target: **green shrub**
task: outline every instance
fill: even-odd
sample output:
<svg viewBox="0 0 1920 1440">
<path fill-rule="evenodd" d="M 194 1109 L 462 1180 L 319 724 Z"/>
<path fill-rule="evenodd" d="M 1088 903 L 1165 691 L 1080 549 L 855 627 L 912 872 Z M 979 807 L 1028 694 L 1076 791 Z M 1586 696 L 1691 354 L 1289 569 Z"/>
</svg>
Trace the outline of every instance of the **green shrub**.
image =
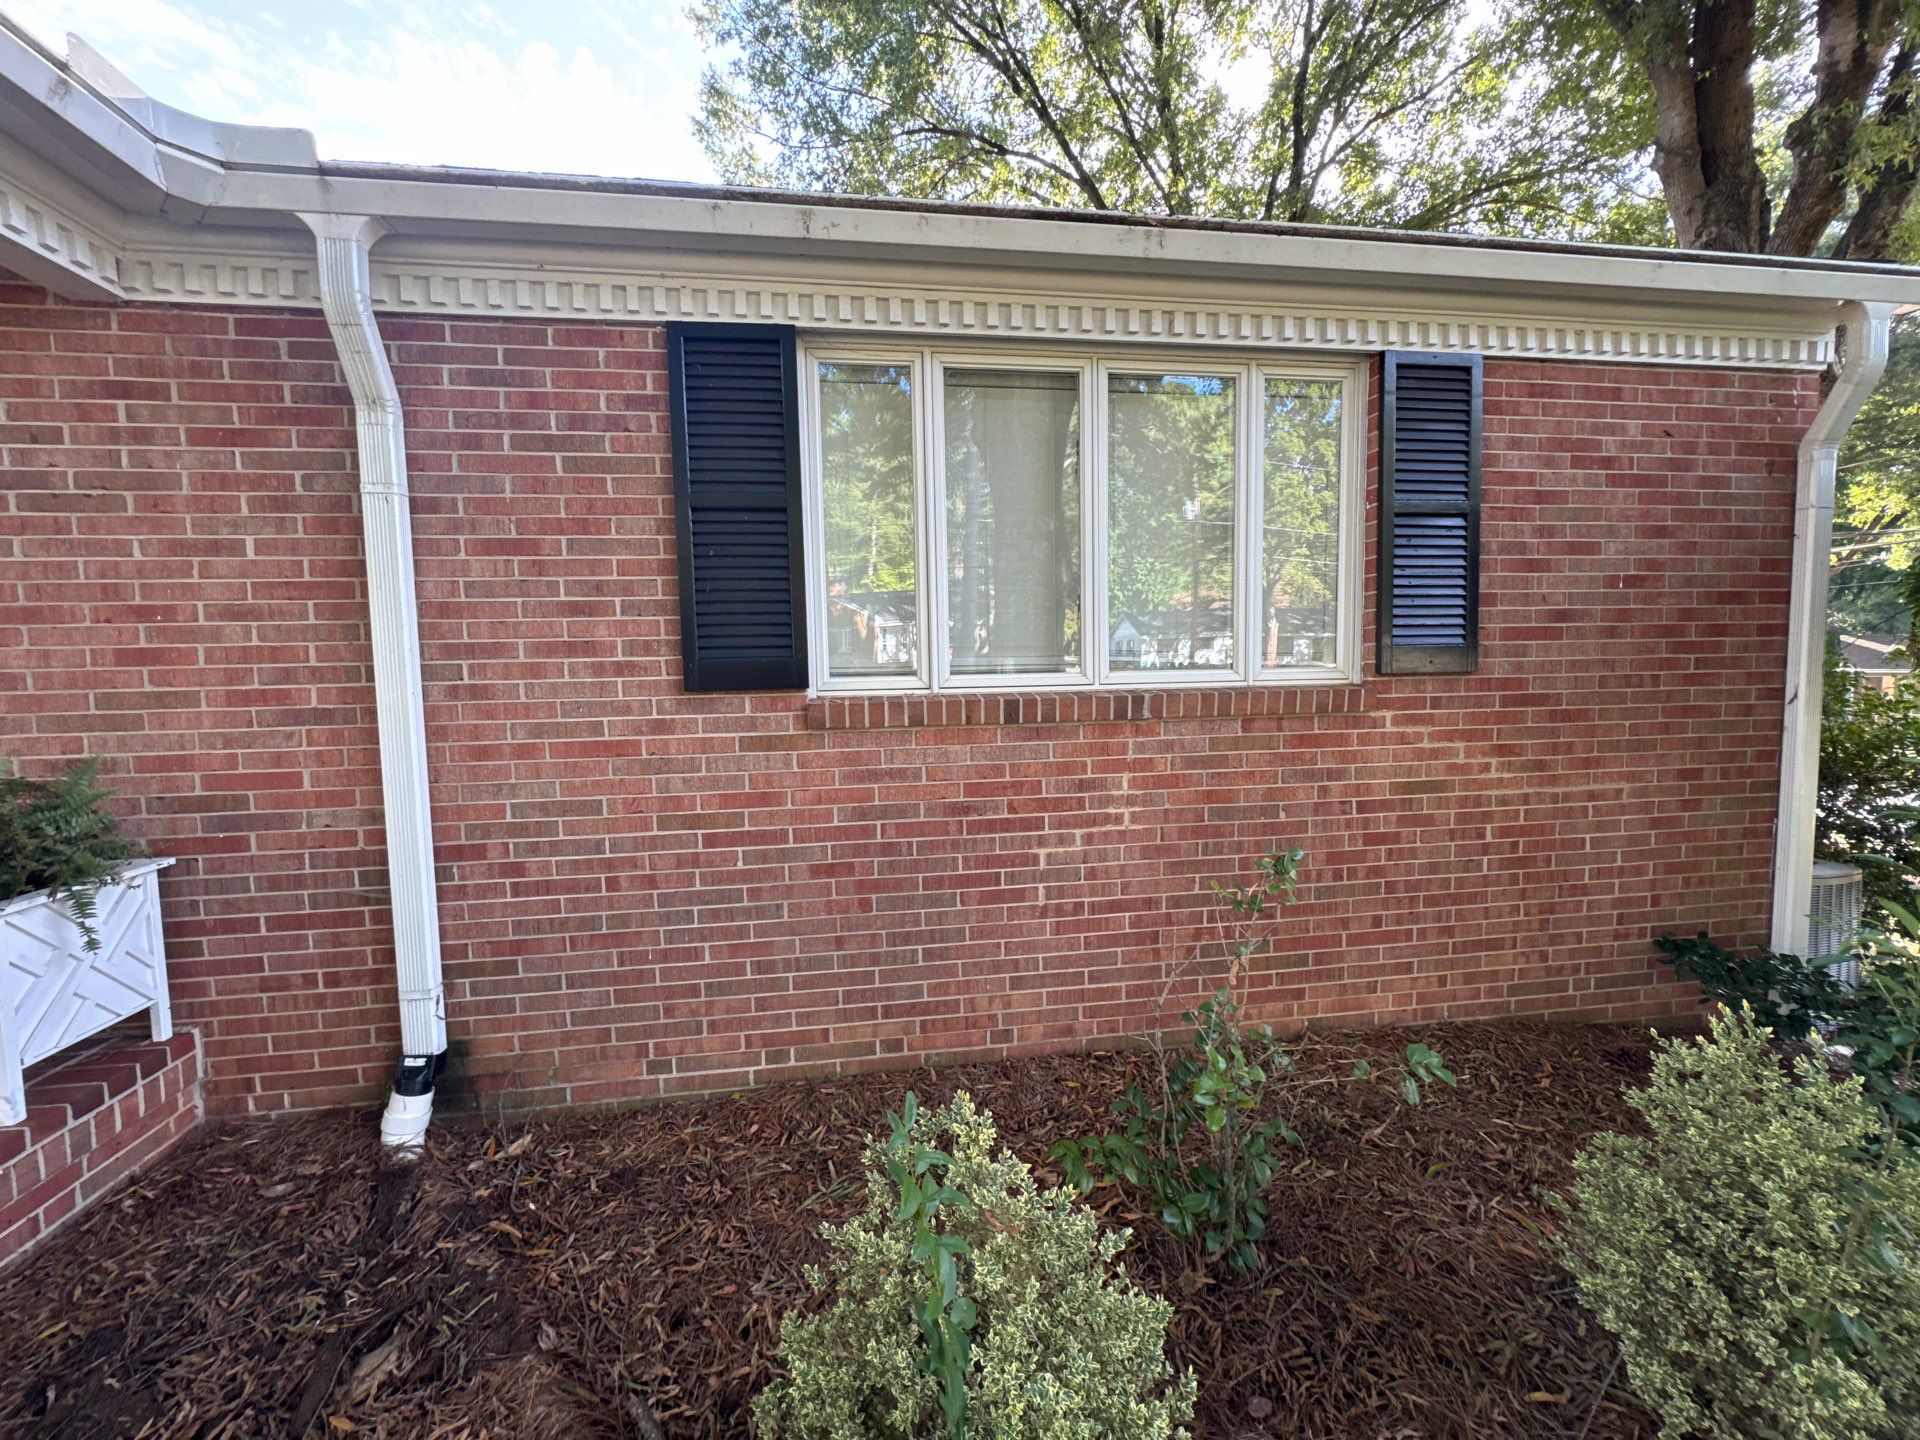
<svg viewBox="0 0 1920 1440">
<path fill-rule="evenodd" d="M 1920 920 L 1896 900 L 1882 902 L 1888 923 L 1869 925 L 1860 939 L 1863 958 L 1860 981 L 1838 1008 L 1832 1041 L 1847 1052 L 1849 1069 L 1861 1079 L 1866 1097 L 1879 1108 L 1887 1129 L 1911 1144 L 1920 1145 Z"/>
<path fill-rule="evenodd" d="M 1856 1081 L 1832 1082 L 1818 1060 L 1804 1056 L 1790 1077 L 1749 1012 L 1716 1015 L 1708 1038 L 1664 1046 L 1648 1086 L 1628 1096 L 1644 1117 L 1645 1135 L 1601 1135 L 1579 1155 L 1560 1253 L 1589 1307 L 1617 1335 L 1634 1389 L 1664 1417 L 1666 1435 L 1732 1440 L 1890 1440 L 1920 1433 L 1920 1158 L 1907 1146 L 1878 1144 L 1881 1122 Z"/>
<path fill-rule="evenodd" d="M 6 773 L 0 761 L 0 902 L 42 890 L 66 905 L 80 927 L 87 951 L 100 948 L 92 925 L 98 888 L 113 881 L 123 865 L 138 852 L 121 830 L 117 819 L 104 804 L 113 792 L 94 784 L 99 762 L 91 760 L 71 764 L 57 779 L 47 782 L 25 780 Z"/>
<path fill-rule="evenodd" d="M 1175 1377 L 1162 1352 L 1171 1305 L 1136 1288 L 1116 1262 L 1128 1232 L 1102 1232 L 1094 1215 L 1064 1191 L 1036 1188 L 1028 1167 L 997 1146 L 993 1120 L 962 1094 L 940 1111 L 921 1114 L 911 1093 L 887 1140 L 867 1148 L 868 1200 L 865 1214 L 824 1232 L 836 1252 L 826 1271 L 809 1268 L 809 1282 L 834 1289 L 832 1303 L 818 1315 L 788 1317 L 781 1329 L 780 1356 L 789 1374 L 757 1397 L 754 1415 L 763 1432 L 799 1440 L 911 1440 L 940 1435 L 988 1440 L 1172 1440 L 1191 1416 L 1197 1387 L 1190 1373 Z"/>
<path fill-rule="evenodd" d="M 1113 1105 L 1123 1124 L 1115 1133 L 1058 1141 L 1049 1152 L 1083 1194 L 1109 1172 L 1147 1191 L 1158 1208 L 1161 1222 L 1174 1236 L 1198 1242 L 1209 1260 L 1224 1256 L 1232 1268 L 1243 1273 L 1255 1269 L 1267 1219 L 1264 1192 L 1276 1174 L 1275 1141 L 1298 1144 L 1299 1136 L 1280 1116 L 1259 1114 L 1269 1090 L 1292 1070 L 1292 1060 L 1266 1027 L 1242 1027 L 1237 1003 L 1226 988 L 1183 1017 L 1196 1028 L 1186 1052 L 1162 1059 L 1159 1085 L 1154 1092 L 1135 1084 Z M 1188 1135 L 1205 1136 L 1199 1145 L 1188 1145 Z"/>
<path fill-rule="evenodd" d="M 1880 1109 L 1886 1129 L 1906 1142 L 1920 1145 L 1920 921 L 1897 900 L 1882 901 L 1886 923 L 1868 923 L 1856 951 L 1864 960 L 1859 982 L 1849 987 L 1835 981 L 1830 966 L 1850 955 L 1808 960 L 1762 948 L 1746 955 L 1728 951 L 1703 933 L 1688 939 L 1663 934 L 1656 943 L 1681 975 L 1698 981 L 1706 995 L 1730 1010 L 1747 1010 L 1779 1038 L 1833 1045 L 1828 1055 L 1861 1079 L 1866 1097 Z M 1825 1028 L 1825 1039 L 1814 1033 L 1817 1025 Z"/>
<path fill-rule="evenodd" d="M 1749 953 L 1730 952 L 1702 931 L 1690 938 L 1664 933 L 1654 943 L 1680 975 L 1698 982 L 1707 997 L 1731 1009 L 1750 1008 L 1761 1023 L 1783 1040 L 1801 1040 L 1813 1032 L 1816 1022 L 1832 1019 L 1845 997 L 1826 964 L 1761 947 Z"/>
</svg>

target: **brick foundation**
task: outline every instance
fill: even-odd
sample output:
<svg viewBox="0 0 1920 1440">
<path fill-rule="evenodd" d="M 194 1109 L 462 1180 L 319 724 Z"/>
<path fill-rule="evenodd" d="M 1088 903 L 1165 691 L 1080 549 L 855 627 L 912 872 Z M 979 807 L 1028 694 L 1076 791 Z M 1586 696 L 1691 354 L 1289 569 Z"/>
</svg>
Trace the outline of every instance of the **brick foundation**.
<svg viewBox="0 0 1920 1440">
<path fill-rule="evenodd" d="M 1166 968 L 1192 950 L 1207 887 L 1274 843 L 1307 848 L 1304 893 L 1258 977 L 1257 1009 L 1282 1025 L 1526 1014 L 1650 1020 L 1692 1003 L 1654 962 L 1647 940 L 1667 926 L 1759 939 L 1767 927 L 1797 443 L 1819 399 L 1816 378 L 1797 374 L 1491 360 L 1487 362 L 1482 669 L 1469 677 L 1372 677 L 1363 686 L 1249 694 L 809 703 L 804 695 L 692 696 L 681 693 L 662 334 L 654 327 L 382 317 L 407 409 L 455 1092 L 523 1103 L 621 1099 L 750 1083 L 779 1074 L 1061 1047 L 1135 1031 L 1153 1022 Z M 0 749 L 39 774 L 64 757 L 96 752 L 152 851 L 182 858 L 163 881 L 176 1015 L 204 1033 L 211 1106 L 265 1112 L 377 1095 L 397 1043 L 350 410 L 320 319 L 310 314 L 68 305 L 18 284 L 0 292 L 0 434 L 8 475 L 0 554 L 0 644 L 25 658 L 0 675 Z"/>
<path fill-rule="evenodd" d="M 153 1042 L 111 1031 L 30 1069 L 27 1079 L 28 1115 L 24 1125 L 0 1127 L 0 1267 L 20 1258 L 191 1132 L 202 1117 L 201 1066 L 196 1035 L 179 1030 L 169 1042 Z"/>
</svg>

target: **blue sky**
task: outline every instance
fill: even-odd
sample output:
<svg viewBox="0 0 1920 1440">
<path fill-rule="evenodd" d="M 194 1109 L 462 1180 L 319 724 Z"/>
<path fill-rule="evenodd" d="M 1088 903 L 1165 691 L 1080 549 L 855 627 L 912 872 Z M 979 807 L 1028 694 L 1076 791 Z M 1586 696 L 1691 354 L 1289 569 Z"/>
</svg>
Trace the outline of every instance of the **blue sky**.
<svg viewBox="0 0 1920 1440">
<path fill-rule="evenodd" d="M 490 3 L 402 0 L 0 0 L 0 8 L 57 53 L 66 53 L 66 32 L 76 32 L 152 97 L 211 119 L 292 126 L 314 131 L 323 158 L 435 163 L 687 180 L 714 178 L 691 130 L 704 55 L 679 0 L 495 0 Z"/>
</svg>

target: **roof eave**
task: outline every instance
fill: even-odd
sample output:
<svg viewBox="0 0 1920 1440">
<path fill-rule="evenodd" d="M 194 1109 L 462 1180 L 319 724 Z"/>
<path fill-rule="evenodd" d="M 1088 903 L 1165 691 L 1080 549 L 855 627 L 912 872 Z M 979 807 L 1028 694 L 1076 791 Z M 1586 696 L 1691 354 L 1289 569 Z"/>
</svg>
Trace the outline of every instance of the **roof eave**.
<svg viewBox="0 0 1920 1440">
<path fill-rule="evenodd" d="M 305 132 L 215 124 L 135 96 L 106 94 L 84 65 L 59 60 L 0 16 L 0 133 L 7 147 L 56 170 L 125 218 L 97 232 L 298 231 L 297 214 L 379 215 L 401 245 L 408 239 L 633 247 L 662 253 L 931 263 L 1047 272 L 1219 279 L 1244 284 L 1333 283 L 1384 288 L 1592 298 L 1618 304 L 1686 303 L 1792 314 L 1796 322 L 1846 301 L 1920 303 L 1920 269 L 1347 229 L 980 207 L 508 172 L 319 162 Z"/>
</svg>

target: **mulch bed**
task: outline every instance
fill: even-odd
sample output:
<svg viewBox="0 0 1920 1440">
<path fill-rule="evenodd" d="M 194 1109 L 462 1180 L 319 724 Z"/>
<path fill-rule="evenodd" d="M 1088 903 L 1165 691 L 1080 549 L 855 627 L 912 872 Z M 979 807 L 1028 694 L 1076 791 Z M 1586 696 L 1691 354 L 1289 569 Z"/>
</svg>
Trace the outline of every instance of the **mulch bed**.
<svg viewBox="0 0 1920 1440">
<path fill-rule="evenodd" d="M 770 1378 L 779 1317 L 809 1298 L 800 1267 L 823 1254 L 817 1226 L 861 1207 L 860 1146 L 910 1086 L 934 1103 L 963 1087 L 996 1113 L 1003 1139 L 1036 1163 L 1054 1139 L 1106 1128 L 1108 1103 L 1148 1062 L 1134 1052 L 877 1074 L 635 1110 L 439 1125 L 430 1158 L 407 1170 L 380 1172 L 374 1124 L 365 1112 L 223 1126 L 197 1137 L 0 1283 L 0 1435 L 78 1440 L 107 1436 L 714 1437 L 747 1435 L 749 1398 Z M 1138 1194 L 1105 1187 L 1093 1199 L 1111 1222 L 1134 1224 L 1129 1270 L 1177 1303 L 1169 1350 L 1200 1376 L 1196 1440 L 1260 1436 L 1367 1440 L 1652 1437 L 1657 1427 L 1624 1390 L 1611 1340 L 1584 1314 L 1541 1243 L 1554 1224 L 1541 1195 L 1566 1184 L 1570 1153 L 1594 1131 L 1629 1123 L 1619 1088 L 1647 1073 L 1646 1036 L 1623 1028 L 1489 1023 L 1425 1029 L 1463 1081 L 1408 1110 L 1390 1084 L 1308 1086 L 1292 1101 L 1306 1147 L 1272 1191 L 1266 1268 L 1243 1279 L 1199 1269 L 1192 1253 L 1138 1213 Z M 1303 1076 L 1344 1075 L 1361 1055 L 1390 1073 L 1409 1031 L 1310 1037 L 1297 1052 Z"/>
</svg>

